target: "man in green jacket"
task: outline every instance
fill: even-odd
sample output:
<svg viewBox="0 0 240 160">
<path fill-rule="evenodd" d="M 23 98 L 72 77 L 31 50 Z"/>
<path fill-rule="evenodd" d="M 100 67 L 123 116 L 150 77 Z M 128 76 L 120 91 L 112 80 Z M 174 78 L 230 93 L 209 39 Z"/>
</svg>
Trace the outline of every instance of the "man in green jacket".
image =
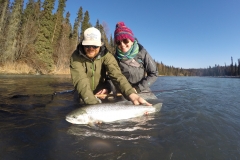
<svg viewBox="0 0 240 160">
<path fill-rule="evenodd" d="M 122 94 L 128 99 L 132 101 L 136 105 L 143 104 L 152 105 L 135 93 L 135 91 L 129 83 L 123 74 L 122 74 L 117 62 L 112 54 L 108 52 L 107 48 L 103 44 L 101 41 L 101 34 L 99 30 L 93 27 L 90 27 L 84 31 L 84 38 L 82 42 L 78 45 L 76 50 L 73 53 L 70 59 L 70 69 L 72 81 L 74 86 L 78 92 L 79 96 L 85 104 L 96 104 L 100 101 L 95 97 L 100 94 L 108 94 L 109 90 L 107 83 L 107 74 L 110 78 L 116 87 L 118 86 Z"/>
</svg>

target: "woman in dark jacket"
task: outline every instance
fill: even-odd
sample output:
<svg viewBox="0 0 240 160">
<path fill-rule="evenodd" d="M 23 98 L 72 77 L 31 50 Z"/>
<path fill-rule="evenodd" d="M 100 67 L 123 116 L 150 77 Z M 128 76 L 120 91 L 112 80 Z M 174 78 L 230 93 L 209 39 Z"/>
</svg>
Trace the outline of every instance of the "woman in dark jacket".
<svg viewBox="0 0 240 160">
<path fill-rule="evenodd" d="M 114 39 L 117 46 L 115 56 L 117 60 L 122 72 L 130 83 L 135 89 L 137 93 L 147 92 L 151 92 L 150 87 L 156 80 L 158 75 L 158 72 L 156 64 L 153 60 L 149 53 L 146 51 L 142 45 L 138 43 L 137 39 L 134 37 L 133 32 L 123 23 L 125 22 L 118 22 L 114 33 Z"/>
</svg>

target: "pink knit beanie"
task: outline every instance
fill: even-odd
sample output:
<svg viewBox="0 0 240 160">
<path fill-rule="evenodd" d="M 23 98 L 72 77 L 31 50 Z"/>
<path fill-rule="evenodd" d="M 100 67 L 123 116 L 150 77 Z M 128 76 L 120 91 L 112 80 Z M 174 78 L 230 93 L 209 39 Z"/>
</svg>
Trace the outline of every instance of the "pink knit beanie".
<svg viewBox="0 0 240 160">
<path fill-rule="evenodd" d="M 116 25 L 116 30 L 115 28 L 114 36 L 115 42 L 120 41 L 124 39 L 129 39 L 133 42 L 134 42 L 134 38 L 135 40 L 133 33 L 131 29 L 125 26 L 124 22 L 118 22 Z"/>
</svg>

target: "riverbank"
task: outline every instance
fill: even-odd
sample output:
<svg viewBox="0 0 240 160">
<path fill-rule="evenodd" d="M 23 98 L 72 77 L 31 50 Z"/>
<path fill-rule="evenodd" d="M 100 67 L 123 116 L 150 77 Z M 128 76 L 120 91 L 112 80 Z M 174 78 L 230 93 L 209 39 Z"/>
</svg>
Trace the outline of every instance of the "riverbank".
<svg viewBox="0 0 240 160">
<path fill-rule="evenodd" d="M 0 74 L 19 74 L 36 75 L 40 75 L 44 73 L 40 73 L 38 70 L 34 69 L 25 63 L 20 63 L 22 64 L 16 63 L 8 63 L 3 66 L 2 64 L 0 67 Z M 69 68 L 63 69 L 59 69 L 58 68 L 54 69 L 51 73 L 47 73 L 50 75 L 55 75 L 62 74 L 60 75 L 66 74 L 66 75 L 70 74 L 70 72 Z"/>
</svg>

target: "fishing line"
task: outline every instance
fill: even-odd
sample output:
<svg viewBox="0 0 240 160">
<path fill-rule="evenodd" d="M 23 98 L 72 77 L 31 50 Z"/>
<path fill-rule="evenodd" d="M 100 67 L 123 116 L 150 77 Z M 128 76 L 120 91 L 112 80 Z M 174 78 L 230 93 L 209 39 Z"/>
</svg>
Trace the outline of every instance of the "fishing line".
<svg viewBox="0 0 240 160">
<path fill-rule="evenodd" d="M 157 96 L 157 97 L 162 94 L 164 93 L 164 94 L 168 93 L 166 94 L 171 93 L 175 93 L 177 92 L 191 90 L 198 89 L 200 88 L 180 88 L 178 89 L 161 90 L 157 90 L 148 92 L 140 92 L 143 93 L 152 93 L 156 92 L 159 93 L 154 95 Z M 74 93 L 75 90 L 74 89 L 72 90 L 67 90 L 58 92 L 54 92 L 52 95 L 52 100 L 54 97 L 54 96 L 58 95 L 62 95 L 68 93 Z M 17 98 L 30 97 L 30 95 L 14 95 L 15 96 L 10 97 L 13 98 Z M 105 94 L 103 95 L 99 95 L 99 97 L 104 96 L 113 96 L 113 94 L 105 95 Z M 43 94 L 33 94 L 35 95 L 31 95 L 32 96 L 43 96 Z M 117 96 L 119 96 L 122 94 L 118 93 Z M 46 96 L 45 94 L 44 96 Z"/>
<path fill-rule="evenodd" d="M 62 94 L 68 93 L 72 93 L 76 90 L 64 90 L 66 91 L 54 92 L 53 95 Z"/>
</svg>

